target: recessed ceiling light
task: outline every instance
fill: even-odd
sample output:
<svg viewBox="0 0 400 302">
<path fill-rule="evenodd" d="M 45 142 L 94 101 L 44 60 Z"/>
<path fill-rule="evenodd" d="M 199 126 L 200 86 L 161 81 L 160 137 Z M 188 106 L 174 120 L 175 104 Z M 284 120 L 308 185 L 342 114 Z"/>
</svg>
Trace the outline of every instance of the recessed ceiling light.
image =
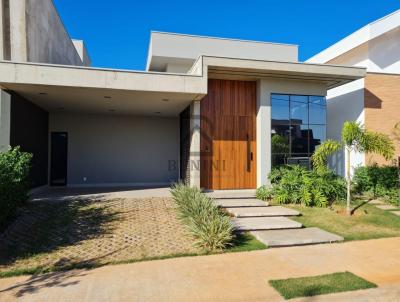
<svg viewBox="0 0 400 302">
<path fill-rule="evenodd" d="M 40 92 L 39 95 L 46 95 L 48 94 L 44 92 Z"/>
<path fill-rule="evenodd" d="M 171 100 L 164 98 L 166 99 L 162 99 L 163 102 L 169 102 Z"/>
<path fill-rule="evenodd" d="M 104 96 L 105 99 L 111 99 L 113 97 L 109 96 Z"/>
</svg>

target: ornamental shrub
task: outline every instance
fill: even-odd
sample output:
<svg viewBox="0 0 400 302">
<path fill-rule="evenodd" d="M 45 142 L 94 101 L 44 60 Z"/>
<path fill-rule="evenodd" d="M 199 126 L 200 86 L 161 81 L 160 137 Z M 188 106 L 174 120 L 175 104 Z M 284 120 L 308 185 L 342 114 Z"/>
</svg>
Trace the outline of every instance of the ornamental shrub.
<svg viewBox="0 0 400 302">
<path fill-rule="evenodd" d="M 9 217 L 15 213 L 15 210 L 27 200 L 27 195 L 30 188 L 29 175 L 30 172 L 32 155 L 30 153 L 22 152 L 18 146 L 0 154 L 0 226 L 4 225 Z"/>
<path fill-rule="evenodd" d="M 296 165 L 287 165 L 274 169 L 269 176 L 272 186 L 272 191 L 273 199 L 278 203 L 283 204 L 287 204 L 291 203 L 296 204 L 302 204 L 308 206 L 325 207 L 337 200 L 340 200 L 344 198 L 346 193 L 346 183 L 344 179 L 336 175 L 330 170 L 309 170 L 303 167 Z"/>
<path fill-rule="evenodd" d="M 258 188 L 257 187 L 256 194 L 256 198 L 260 200 L 267 201 L 272 199 L 273 198 L 273 194 L 272 189 L 264 185 Z"/>
<path fill-rule="evenodd" d="M 195 238 L 196 240 L 196 245 L 208 251 L 215 251 L 224 249 L 230 245 L 234 237 L 233 232 L 233 228 L 228 215 L 218 209 L 218 207 L 213 204 L 212 200 L 203 193 L 197 188 L 186 186 L 182 184 L 176 184 L 171 188 L 171 193 L 177 206 L 178 212 L 181 219 Z"/>
<path fill-rule="evenodd" d="M 364 193 L 371 194 L 375 197 L 385 197 L 391 199 L 396 199 L 397 191 L 399 187 L 399 172 L 397 167 L 391 166 L 381 166 L 373 165 L 375 166 L 360 167 L 356 168 L 353 179 L 354 183 L 354 190 L 359 193 Z"/>
</svg>

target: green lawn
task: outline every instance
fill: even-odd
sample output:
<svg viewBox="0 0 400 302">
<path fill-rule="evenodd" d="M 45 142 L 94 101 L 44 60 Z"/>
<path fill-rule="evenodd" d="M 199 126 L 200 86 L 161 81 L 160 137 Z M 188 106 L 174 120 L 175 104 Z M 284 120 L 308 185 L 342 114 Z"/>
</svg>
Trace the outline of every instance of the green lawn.
<svg viewBox="0 0 400 302">
<path fill-rule="evenodd" d="M 241 234 L 237 234 L 235 239 L 232 243 L 233 245 L 229 247 L 224 251 L 226 252 L 239 252 L 257 250 L 266 249 L 267 247 L 265 244 L 259 241 L 252 235 L 248 233 L 239 233 Z"/>
<path fill-rule="evenodd" d="M 361 278 L 349 272 L 340 272 L 331 274 L 309 277 L 293 278 L 278 280 L 270 280 L 269 284 L 274 288 L 286 299 L 290 299 L 298 297 L 304 297 L 349 291 L 372 288 L 378 287 L 376 285 Z"/>
<path fill-rule="evenodd" d="M 292 219 L 301 223 L 306 227 L 318 227 L 327 231 L 343 236 L 345 240 L 358 240 L 400 236 L 400 217 L 389 212 L 378 209 L 371 205 L 358 202 L 360 206 L 351 217 L 345 215 L 345 204 L 336 204 L 331 208 L 304 207 L 299 205 L 287 205 L 287 207 L 297 210 L 303 215 Z M 353 207 L 358 205 L 354 203 Z"/>
</svg>

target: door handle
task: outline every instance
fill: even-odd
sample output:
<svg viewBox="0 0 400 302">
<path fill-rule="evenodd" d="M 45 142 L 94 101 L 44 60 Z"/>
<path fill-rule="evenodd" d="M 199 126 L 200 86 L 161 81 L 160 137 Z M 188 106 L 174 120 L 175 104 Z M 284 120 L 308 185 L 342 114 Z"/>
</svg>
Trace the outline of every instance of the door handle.
<svg viewBox="0 0 400 302">
<path fill-rule="evenodd" d="M 251 172 L 251 163 L 253 156 L 252 152 L 251 151 L 250 137 L 248 133 L 246 136 L 247 142 L 247 172 Z"/>
</svg>

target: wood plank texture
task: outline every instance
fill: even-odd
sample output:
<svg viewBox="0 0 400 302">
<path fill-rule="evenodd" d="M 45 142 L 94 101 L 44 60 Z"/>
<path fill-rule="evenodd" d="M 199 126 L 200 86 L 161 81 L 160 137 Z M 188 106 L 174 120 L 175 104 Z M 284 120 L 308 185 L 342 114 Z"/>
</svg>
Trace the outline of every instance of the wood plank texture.
<svg viewBox="0 0 400 302">
<path fill-rule="evenodd" d="M 209 189 L 247 189 L 256 188 L 256 82 L 244 81 L 221 80 L 209 79 L 209 90 L 207 95 L 201 102 L 201 187 Z"/>
</svg>

